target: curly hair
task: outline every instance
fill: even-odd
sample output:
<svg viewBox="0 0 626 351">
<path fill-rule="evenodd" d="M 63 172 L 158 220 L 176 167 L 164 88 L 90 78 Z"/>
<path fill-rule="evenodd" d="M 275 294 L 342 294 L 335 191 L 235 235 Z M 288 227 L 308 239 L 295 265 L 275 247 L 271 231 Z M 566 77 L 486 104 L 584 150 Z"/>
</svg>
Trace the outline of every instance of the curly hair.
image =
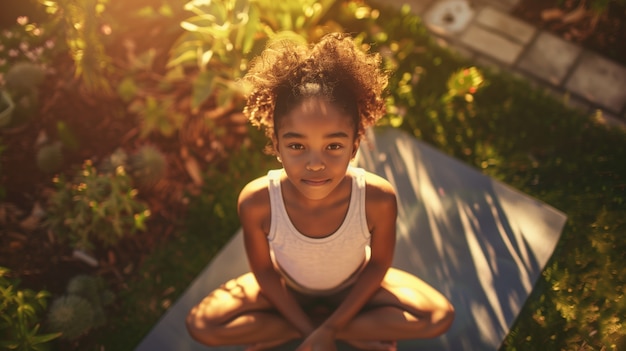
<svg viewBox="0 0 626 351">
<path fill-rule="evenodd" d="M 361 139 L 366 128 L 376 123 L 385 114 L 385 104 L 382 95 L 387 85 L 388 75 L 380 69 L 380 55 L 363 52 L 349 35 L 337 33 L 325 35 L 317 44 L 308 46 L 289 41 L 281 41 L 268 46 L 262 54 L 253 61 L 250 71 L 242 79 L 250 88 L 244 112 L 253 125 L 264 130 L 268 139 L 274 137 L 281 119 L 306 98 L 311 97 L 321 97 L 327 99 L 343 112 L 352 116 L 356 139 Z"/>
</svg>

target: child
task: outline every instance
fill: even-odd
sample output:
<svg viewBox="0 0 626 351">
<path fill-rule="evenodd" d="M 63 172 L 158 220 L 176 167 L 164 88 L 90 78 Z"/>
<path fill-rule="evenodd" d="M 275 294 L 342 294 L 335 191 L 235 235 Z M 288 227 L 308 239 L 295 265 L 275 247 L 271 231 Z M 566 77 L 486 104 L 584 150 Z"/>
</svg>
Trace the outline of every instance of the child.
<svg viewBox="0 0 626 351">
<path fill-rule="evenodd" d="M 271 141 L 271 150 L 282 164 L 283 168 L 251 182 L 241 191 L 238 204 L 246 251 L 251 271 L 222 285 L 191 310 L 186 321 L 191 337 L 207 345 L 246 344 L 249 350 L 261 350 L 295 339 L 303 339 L 297 351 L 316 350 L 327 351 L 336 349 L 335 340 L 341 340 L 361 350 L 396 350 L 396 340 L 435 337 L 445 332 L 453 322 L 454 311 L 448 300 L 432 287 L 413 275 L 390 267 L 395 246 L 397 203 L 392 185 L 380 177 L 349 165 L 355 156 L 366 127 L 373 125 L 384 113 L 383 91 L 388 77 L 379 70 L 380 60 L 377 55 L 362 52 L 348 35 L 330 34 L 312 48 L 284 42 L 268 47 L 243 80 L 252 86 L 245 112 L 252 123 L 263 128 Z"/>
</svg>

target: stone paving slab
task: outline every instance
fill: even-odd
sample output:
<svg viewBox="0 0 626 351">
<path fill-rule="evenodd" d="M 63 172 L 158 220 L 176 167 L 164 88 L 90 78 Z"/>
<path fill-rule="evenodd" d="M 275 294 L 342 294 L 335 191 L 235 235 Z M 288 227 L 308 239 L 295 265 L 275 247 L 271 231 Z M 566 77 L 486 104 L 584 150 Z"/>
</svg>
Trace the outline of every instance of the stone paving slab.
<svg viewBox="0 0 626 351">
<path fill-rule="evenodd" d="M 460 41 L 465 45 L 475 51 L 486 56 L 493 58 L 498 61 L 507 65 L 512 65 L 517 60 L 524 48 L 523 45 L 487 29 L 473 22 L 460 37 Z"/>
<path fill-rule="evenodd" d="M 472 2 L 473 6 L 478 7 L 490 6 L 505 12 L 509 12 L 522 0 L 473 0 Z"/>
<path fill-rule="evenodd" d="M 528 23 L 520 20 L 510 14 L 516 5 L 523 0 L 387 0 L 391 3 L 399 6 L 407 2 L 414 9 L 413 13 L 422 16 L 425 24 L 438 41 L 472 59 L 478 64 L 485 62 L 496 68 L 508 69 L 544 83 L 558 90 L 564 90 L 585 101 L 585 106 L 593 106 L 626 122 L 626 65 L 621 65 L 559 38 L 547 32 L 539 30 Z"/>
<path fill-rule="evenodd" d="M 525 22 L 517 19 L 511 15 L 498 11 L 491 7 L 485 7 L 478 12 L 475 21 L 480 24 L 514 40 L 515 41 L 522 44 L 528 44 L 536 33 L 536 28 Z"/>
<path fill-rule="evenodd" d="M 582 51 L 581 47 L 566 41 L 548 32 L 542 31 L 531 45 L 525 51 L 516 66 L 523 71 L 557 86 L 562 84 L 566 76 L 572 69 Z"/>
<path fill-rule="evenodd" d="M 586 51 L 582 56 L 574 71 L 565 84 L 565 88 L 570 91 L 617 114 L 621 114 L 626 104 L 626 68 L 595 53 Z"/>
</svg>

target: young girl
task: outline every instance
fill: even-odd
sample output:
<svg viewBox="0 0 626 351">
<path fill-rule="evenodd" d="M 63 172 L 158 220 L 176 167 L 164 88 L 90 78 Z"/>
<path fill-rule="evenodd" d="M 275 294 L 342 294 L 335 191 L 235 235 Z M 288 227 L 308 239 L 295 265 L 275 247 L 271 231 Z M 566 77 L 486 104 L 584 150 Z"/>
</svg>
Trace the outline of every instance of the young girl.
<svg viewBox="0 0 626 351">
<path fill-rule="evenodd" d="M 252 123 L 263 128 L 271 141 L 271 149 L 283 166 L 250 183 L 241 191 L 238 204 L 246 251 L 251 271 L 222 285 L 191 310 L 187 319 L 188 331 L 195 340 L 208 345 L 246 344 L 249 350 L 266 349 L 294 339 L 302 339 L 298 351 L 314 350 L 327 351 L 336 350 L 335 341 L 340 340 L 362 350 L 395 350 L 398 339 L 432 338 L 445 332 L 453 322 L 454 311 L 448 300 L 425 282 L 410 274 L 391 267 L 395 243 L 397 205 L 393 187 L 379 176 L 350 166 L 366 127 L 373 125 L 384 113 L 383 91 L 388 79 L 379 69 L 379 56 L 362 52 L 348 35 L 330 34 L 311 48 L 283 42 L 267 48 L 243 80 L 252 86 L 245 112 Z"/>
</svg>

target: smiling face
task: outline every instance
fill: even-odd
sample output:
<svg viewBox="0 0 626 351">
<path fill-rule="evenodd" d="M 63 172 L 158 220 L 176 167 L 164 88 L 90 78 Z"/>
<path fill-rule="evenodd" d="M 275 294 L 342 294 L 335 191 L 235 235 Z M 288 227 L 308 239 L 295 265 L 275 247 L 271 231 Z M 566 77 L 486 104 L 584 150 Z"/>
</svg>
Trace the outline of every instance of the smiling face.
<svg viewBox="0 0 626 351">
<path fill-rule="evenodd" d="M 310 200 L 320 200 L 325 198 L 345 179 L 347 168 L 351 159 L 355 156 L 359 143 L 355 135 L 355 129 L 351 117 L 323 98 L 311 97 L 304 100 L 288 113 L 280 118 L 280 122 L 276 130 L 274 145 L 276 153 L 280 158 L 289 181 L 301 195 Z"/>
</svg>

